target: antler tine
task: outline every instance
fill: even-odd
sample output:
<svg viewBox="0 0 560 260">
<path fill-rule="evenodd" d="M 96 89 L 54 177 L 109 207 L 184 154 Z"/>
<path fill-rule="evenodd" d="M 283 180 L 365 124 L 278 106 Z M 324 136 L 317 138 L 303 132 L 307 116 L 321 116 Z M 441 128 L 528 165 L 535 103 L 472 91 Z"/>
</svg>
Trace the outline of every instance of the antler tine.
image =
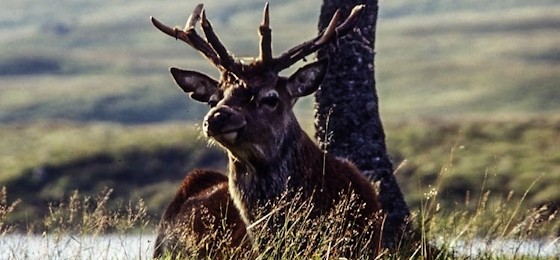
<svg viewBox="0 0 560 260">
<path fill-rule="evenodd" d="M 345 21 L 337 27 L 336 28 L 336 33 L 339 35 L 344 35 L 350 32 L 355 26 L 361 13 L 365 7 L 365 6 L 366 5 L 362 4 L 354 7 L 351 11 L 351 12 Z"/>
<path fill-rule="evenodd" d="M 336 34 L 337 28 L 337 24 L 340 18 L 340 11 L 338 8 L 335 12 L 328 25 L 320 36 L 314 43 L 317 45 L 321 45 L 321 46 L 328 43 L 330 39 L 332 39 Z"/>
<path fill-rule="evenodd" d="M 261 37 L 260 42 L 260 55 L 259 60 L 266 64 L 272 60 L 272 41 L 270 25 L 269 10 L 269 5 L 268 1 L 265 5 L 263 13 L 263 20 L 259 28 L 259 33 Z"/>
<path fill-rule="evenodd" d="M 205 10 L 202 10 L 201 17 L 202 20 L 201 23 L 204 33 L 208 42 L 216 52 L 220 58 L 222 66 L 227 69 L 235 73 L 240 71 L 242 64 L 238 62 L 236 62 L 233 56 L 231 56 L 225 47 L 221 42 L 218 37 L 215 33 L 211 24 L 206 16 Z"/>
<path fill-rule="evenodd" d="M 176 39 L 179 39 L 188 44 L 200 52 L 206 57 L 215 65 L 220 69 L 224 69 L 223 68 L 220 57 L 217 55 L 212 46 L 198 35 L 195 29 L 195 25 L 200 18 L 200 14 L 203 10 L 203 6 L 204 5 L 200 4 L 195 7 L 192 14 L 189 17 L 185 26 L 184 30 L 180 30 L 180 29 L 176 27 L 172 28 L 163 24 L 154 17 L 149 17 L 154 26 L 164 33 Z"/>
<path fill-rule="evenodd" d="M 195 30 L 196 24 L 200 19 L 201 17 L 201 13 L 204 11 L 203 4 L 198 4 L 194 9 L 193 11 L 189 17 L 185 25 L 184 31 L 187 32 L 190 30 Z"/>
<path fill-rule="evenodd" d="M 340 12 L 338 9 L 333 16 L 327 27 L 323 32 L 313 39 L 303 43 L 287 51 L 274 60 L 273 70 L 278 72 L 286 68 L 287 68 L 306 56 L 316 51 L 336 38 L 343 36 L 351 31 L 357 23 L 359 16 L 362 12 L 365 6 L 366 5 L 358 5 L 353 8 L 349 16 L 338 26 L 336 26 L 340 17 Z"/>
</svg>

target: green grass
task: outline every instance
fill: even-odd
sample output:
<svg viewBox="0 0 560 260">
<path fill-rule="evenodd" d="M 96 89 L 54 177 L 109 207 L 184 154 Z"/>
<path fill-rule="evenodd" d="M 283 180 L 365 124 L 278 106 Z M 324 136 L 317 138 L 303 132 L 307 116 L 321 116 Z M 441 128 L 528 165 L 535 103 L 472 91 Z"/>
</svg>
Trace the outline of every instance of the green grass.
<svg viewBox="0 0 560 260">
<path fill-rule="evenodd" d="M 151 216 L 159 215 L 175 192 L 180 181 L 188 170 L 198 167 L 223 169 L 226 164 L 224 152 L 214 148 L 206 148 L 206 141 L 193 126 L 180 124 L 129 126 L 102 124 L 83 125 L 83 124 L 50 122 L 46 123 L 12 125 L 1 128 L 0 149 L 0 182 L 5 185 L 12 196 L 22 199 L 20 210 L 13 218 L 35 222 L 47 213 L 45 202 L 58 200 L 77 189 L 87 195 L 95 194 L 106 188 L 115 188 L 114 199 L 109 206 L 116 208 L 119 203 L 141 197 L 145 200 Z"/>
<path fill-rule="evenodd" d="M 447 175 L 440 188 L 443 195 L 442 203 L 449 205 L 460 203 L 468 192 L 473 196 L 480 196 L 479 184 L 485 181 L 488 189 L 505 198 L 510 191 L 514 191 L 514 198 L 520 198 L 528 183 L 540 178 L 524 203 L 537 206 L 552 202 L 558 205 L 560 201 L 560 193 L 551 184 L 560 180 L 560 138 L 560 118 L 533 117 L 521 118 L 493 119 L 472 119 L 439 120 L 433 119 L 401 122 L 387 125 L 387 145 L 396 164 L 406 160 L 396 174 L 402 189 L 404 190 L 409 204 L 415 207 L 419 205 L 422 194 L 413 191 L 434 181 L 442 170 Z"/>
<path fill-rule="evenodd" d="M 0 139 L 2 167 L 1 181 L 7 181 L 27 169 L 44 165 L 63 165 L 82 158 L 92 157 L 97 154 L 103 153 L 115 156 L 131 151 L 152 151 L 169 147 L 181 147 L 186 150 L 205 147 L 205 139 L 195 130 L 195 126 L 176 123 L 164 125 L 141 125 L 133 127 L 111 124 L 81 124 L 64 122 L 49 122 L 29 124 L 16 124 L 1 127 L 3 133 Z"/>
<path fill-rule="evenodd" d="M 419 116 L 444 116 L 533 113 L 538 114 L 552 114 L 558 111 L 558 104 L 560 78 L 556 72 L 560 69 L 558 61 L 558 47 L 560 43 L 555 29 L 560 25 L 560 9 L 552 7 L 528 7 L 517 9 L 505 9 L 497 16 L 492 12 L 472 12 L 450 13 L 428 16 L 413 16 L 402 18 L 395 22 L 380 20 L 377 47 L 377 64 L 378 88 L 383 116 L 388 119 Z"/>
</svg>

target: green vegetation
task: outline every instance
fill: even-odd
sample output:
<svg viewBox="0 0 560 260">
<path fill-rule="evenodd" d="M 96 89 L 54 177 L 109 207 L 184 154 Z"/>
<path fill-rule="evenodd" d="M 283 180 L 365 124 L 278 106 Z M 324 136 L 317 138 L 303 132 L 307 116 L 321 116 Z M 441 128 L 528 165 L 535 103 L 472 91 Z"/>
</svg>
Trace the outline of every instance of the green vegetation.
<svg viewBox="0 0 560 260">
<path fill-rule="evenodd" d="M 559 108 L 560 91 L 557 90 L 560 83 L 559 41 L 555 31 L 560 25 L 560 7 L 527 8 L 501 10 L 497 16 L 494 12 L 477 12 L 447 13 L 439 15 L 405 17 L 393 22 L 381 20 L 379 24 L 377 65 L 378 85 L 382 111 L 385 118 L 399 120 L 404 117 L 425 116 L 435 117 L 468 115 L 555 114 Z"/>
<path fill-rule="evenodd" d="M 76 190 L 88 195 L 93 195 L 107 188 L 114 188 L 113 197 L 108 206 L 114 209 L 123 202 L 140 198 L 144 199 L 151 216 L 159 215 L 173 195 L 187 170 L 196 167 L 223 169 L 226 164 L 224 152 L 215 148 L 205 148 L 205 141 L 193 127 L 176 124 L 160 125 L 126 126 L 106 124 L 96 124 L 88 125 L 68 123 L 55 123 L 50 122 L 30 125 L 13 125 L 1 128 L 0 146 L 4 148 L 0 157 L 2 177 L 0 182 L 8 188 L 11 196 L 21 199 L 20 212 L 11 217 L 33 223 L 45 215 L 47 202 L 58 200 Z"/>
<path fill-rule="evenodd" d="M 549 203 L 560 205 L 560 193 L 557 188 L 560 183 L 560 118 L 530 117 L 495 120 L 486 119 L 452 120 L 433 120 L 405 121 L 401 123 L 389 124 L 387 128 L 388 134 L 387 144 L 396 164 L 407 160 L 397 171 L 397 177 L 409 203 L 417 208 L 422 196 L 422 190 L 434 183 L 440 173 L 445 174 L 445 180 L 440 186 L 444 208 L 460 204 L 467 194 L 473 199 L 482 195 L 481 186 L 496 195 L 504 198 L 513 194 L 514 199 L 519 199 L 530 183 L 539 179 L 527 196 L 523 205 L 535 207 Z"/>
</svg>

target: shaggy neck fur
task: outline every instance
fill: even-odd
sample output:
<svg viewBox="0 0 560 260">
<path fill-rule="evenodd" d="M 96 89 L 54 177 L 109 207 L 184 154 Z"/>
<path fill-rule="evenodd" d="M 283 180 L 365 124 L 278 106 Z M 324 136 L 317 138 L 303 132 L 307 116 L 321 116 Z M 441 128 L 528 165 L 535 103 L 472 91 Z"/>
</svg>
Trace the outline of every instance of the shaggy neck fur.
<svg viewBox="0 0 560 260">
<path fill-rule="evenodd" d="M 301 129 L 296 123 L 288 127 L 283 139 L 274 149 L 276 151 L 274 156 L 269 158 L 257 158 L 248 154 L 243 158 L 238 158 L 230 153 L 229 158 L 229 182 L 230 192 L 246 223 L 251 223 L 260 217 L 254 215 L 257 208 L 264 213 L 270 212 L 276 201 L 283 196 L 292 197 L 295 192 L 302 191 L 313 191 L 317 183 L 308 180 L 315 174 L 312 169 L 322 169 L 323 153 Z"/>
</svg>

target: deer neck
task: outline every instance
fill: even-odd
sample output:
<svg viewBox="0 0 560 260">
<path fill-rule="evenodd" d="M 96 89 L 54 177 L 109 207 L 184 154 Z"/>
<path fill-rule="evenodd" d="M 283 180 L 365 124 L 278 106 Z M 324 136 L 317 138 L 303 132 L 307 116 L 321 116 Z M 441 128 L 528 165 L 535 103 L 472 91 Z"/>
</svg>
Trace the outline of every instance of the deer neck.
<svg viewBox="0 0 560 260">
<path fill-rule="evenodd" d="M 314 173 L 315 169 L 321 169 L 323 154 L 320 150 L 300 127 L 297 125 L 290 129 L 283 141 L 277 147 L 277 152 L 274 157 L 265 159 L 261 158 L 238 158 L 230 153 L 229 158 L 229 182 L 230 192 L 236 205 L 242 213 L 243 217 L 247 223 L 253 222 L 256 216 L 252 215 L 255 209 L 260 209 L 267 213 L 273 204 L 283 196 L 291 197 L 296 192 L 303 190 L 307 190 L 309 176 Z"/>
</svg>

